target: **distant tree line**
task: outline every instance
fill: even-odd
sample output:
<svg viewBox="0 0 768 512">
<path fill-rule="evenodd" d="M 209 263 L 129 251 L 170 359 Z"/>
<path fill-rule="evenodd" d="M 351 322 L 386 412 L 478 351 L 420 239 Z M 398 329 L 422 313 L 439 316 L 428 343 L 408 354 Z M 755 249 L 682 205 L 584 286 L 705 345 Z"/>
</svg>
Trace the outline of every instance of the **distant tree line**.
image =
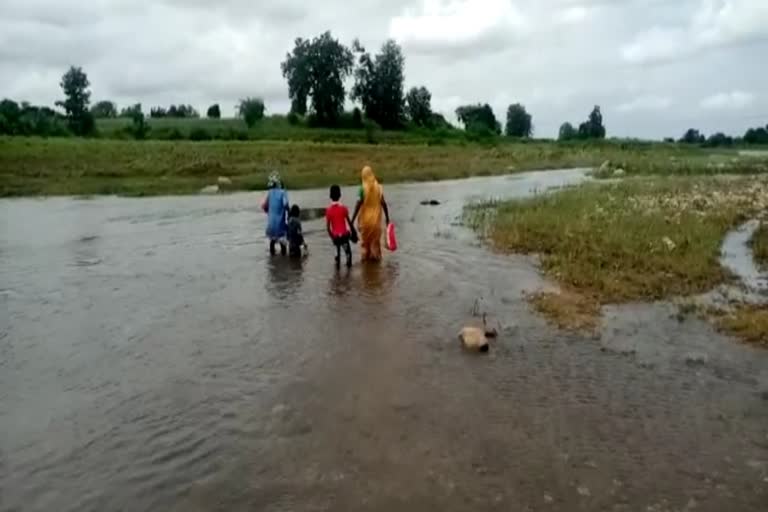
<svg viewBox="0 0 768 512">
<path fill-rule="evenodd" d="M 297 38 L 280 66 L 287 83 L 291 107 L 287 120 L 289 124 L 329 128 L 364 129 L 368 140 L 373 142 L 376 130 L 401 130 L 415 128 L 439 135 L 455 129 L 442 115 L 432 110 L 432 94 L 424 85 L 414 86 L 406 90 L 404 73 L 405 59 L 401 47 L 393 40 L 386 41 L 373 55 L 356 40 L 348 48 L 327 31 L 311 39 Z M 119 109 L 113 101 L 103 100 L 90 105 L 90 82 L 82 68 L 72 66 L 63 76 L 60 83 L 65 98 L 55 103 L 62 111 L 6 99 L 0 102 L 0 134 L 56 136 L 96 136 L 96 119 L 127 118 L 132 122 L 124 131 L 138 139 L 146 138 L 152 129 L 146 118 L 198 119 L 201 115 L 193 106 L 186 104 L 152 107 L 146 115 L 139 103 Z M 524 105 L 515 103 L 508 106 L 503 126 L 488 103 L 473 103 L 457 107 L 454 114 L 470 140 L 492 138 L 502 135 L 513 138 L 529 138 L 534 136 L 533 118 Z M 718 133 L 706 137 L 695 129 L 688 130 L 678 142 L 711 146 L 728 146 L 736 143 L 768 144 L 768 126 L 749 129 L 741 139 Z M 568 121 L 560 126 L 558 139 L 562 141 L 605 139 L 606 129 L 600 107 L 596 105 L 584 121 L 575 126 Z M 251 129 L 266 115 L 265 101 L 257 96 L 240 99 L 235 113 Z M 196 127 L 188 136 L 195 141 L 211 138 L 204 128 Z M 211 104 L 205 112 L 208 119 L 221 119 L 220 104 Z M 350 112 L 343 110 L 347 99 L 358 105 Z M 168 138 L 184 138 L 183 134 L 178 129 L 167 134 Z M 352 77 L 352 88 L 347 92 L 344 84 Z M 231 134 L 240 139 L 242 133 Z"/>
</svg>

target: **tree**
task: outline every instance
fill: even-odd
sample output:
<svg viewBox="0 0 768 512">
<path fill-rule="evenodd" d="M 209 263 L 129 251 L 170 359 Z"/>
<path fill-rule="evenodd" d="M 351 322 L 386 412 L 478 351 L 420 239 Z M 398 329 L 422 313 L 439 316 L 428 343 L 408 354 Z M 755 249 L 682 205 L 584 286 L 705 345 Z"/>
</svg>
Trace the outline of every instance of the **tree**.
<svg viewBox="0 0 768 512">
<path fill-rule="evenodd" d="M 207 113 L 207 117 L 211 119 L 220 119 L 221 117 L 221 113 L 219 104 L 213 104 L 208 108 Z"/>
<path fill-rule="evenodd" d="M 414 87 L 410 89 L 406 96 L 406 110 L 409 118 L 412 123 L 418 126 L 430 126 L 432 118 L 431 99 L 431 93 L 423 86 L 421 87 Z"/>
<path fill-rule="evenodd" d="M 292 101 L 292 111 L 300 115 L 306 113 L 306 99 L 310 96 L 315 124 L 322 126 L 335 126 L 342 112 L 345 98 L 344 80 L 353 70 L 353 56 L 350 50 L 332 37 L 331 33 L 328 31 L 308 42 L 300 38 L 296 39 L 294 50 L 286 55 L 286 59 L 281 65 L 282 72 L 289 85 L 289 95 Z"/>
<path fill-rule="evenodd" d="M 692 128 L 688 129 L 680 140 L 681 143 L 692 144 L 701 144 L 706 141 L 706 137 L 697 130 Z"/>
<path fill-rule="evenodd" d="M 138 103 L 130 107 L 130 116 L 132 120 L 132 125 L 129 130 L 135 139 L 140 140 L 145 139 L 150 128 L 146 123 L 146 120 L 142 110 L 142 105 Z"/>
<path fill-rule="evenodd" d="M 126 107 L 120 110 L 120 113 L 118 117 L 125 118 L 133 118 L 136 112 L 141 113 L 142 109 L 141 105 L 142 104 L 139 103 Z"/>
<path fill-rule="evenodd" d="M 93 105 L 91 109 L 91 113 L 94 118 L 113 118 L 117 117 L 118 112 L 117 107 L 115 103 L 111 101 L 99 101 Z"/>
<path fill-rule="evenodd" d="M 558 139 L 561 141 L 564 141 L 576 139 L 578 136 L 578 132 L 574 126 L 569 122 L 565 122 L 560 126 Z"/>
<path fill-rule="evenodd" d="M 748 129 L 743 138 L 744 142 L 748 144 L 768 144 L 768 126 L 765 128 L 761 127 Z"/>
<path fill-rule="evenodd" d="M 286 55 L 286 60 L 280 64 L 283 75 L 287 80 L 289 87 L 289 96 L 291 99 L 291 108 L 290 112 L 300 116 L 305 116 L 307 111 L 307 99 L 310 93 L 311 57 L 311 42 L 298 37 L 294 42 L 294 50 Z"/>
<path fill-rule="evenodd" d="M 523 105 L 518 103 L 509 106 L 507 112 L 506 130 L 505 131 L 507 136 L 516 137 L 531 137 L 533 131 L 532 120 L 532 116 L 528 113 Z"/>
<path fill-rule="evenodd" d="M 396 129 L 402 127 L 405 107 L 403 93 L 404 71 L 404 59 L 401 48 L 395 41 L 390 39 L 382 47 L 380 52 L 373 59 L 356 40 L 354 47 L 355 52 L 360 54 L 357 68 L 355 72 L 355 84 L 352 90 L 352 99 L 360 101 L 367 118 L 372 120 L 385 129 Z"/>
<path fill-rule="evenodd" d="M 238 108 L 238 115 L 244 119 L 249 128 L 253 127 L 255 123 L 264 117 L 265 107 L 263 100 L 259 98 L 249 98 L 241 99 Z"/>
<path fill-rule="evenodd" d="M 466 131 L 480 133 L 501 134 L 501 125 L 496 119 L 492 109 L 488 104 L 477 104 L 475 105 L 467 105 L 458 107 L 455 112 L 458 119 L 464 126 Z"/>
<path fill-rule="evenodd" d="M 704 145 L 708 147 L 713 147 L 730 146 L 734 143 L 732 137 L 728 136 L 721 132 L 713 134 L 705 141 Z"/>
<path fill-rule="evenodd" d="M 6 134 L 10 135 L 15 134 L 18 126 L 19 119 L 21 116 L 21 108 L 15 101 L 8 99 L 3 99 L 0 103 L 0 134 Z"/>
<path fill-rule="evenodd" d="M 88 108 L 90 101 L 90 91 L 88 90 L 90 83 L 85 72 L 79 67 L 72 66 L 62 77 L 60 84 L 65 96 L 65 100 L 57 101 L 56 105 L 62 107 L 65 111 L 69 127 L 72 132 L 77 135 L 89 135 L 95 131 L 95 125 L 93 117 L 90 113 Z"/>
<path fill-rule="evenodd" d="M 581 139 L 601 139 L 605 138 L 606 132 L 603 122 L 603 118 L 601 112 L 600 107 L 596 105 L 590 113 L 587 121 L 579 125 L 578 134 Z"/>
<path fill-rule="evenodd" d="M 150 108 L 150 117 L 153 118 L 163 118 L 168 116 L 168 113 L 166 109 L 162 107 L 158 106 L 159 107 L 154 107 Z"/>
</svg>

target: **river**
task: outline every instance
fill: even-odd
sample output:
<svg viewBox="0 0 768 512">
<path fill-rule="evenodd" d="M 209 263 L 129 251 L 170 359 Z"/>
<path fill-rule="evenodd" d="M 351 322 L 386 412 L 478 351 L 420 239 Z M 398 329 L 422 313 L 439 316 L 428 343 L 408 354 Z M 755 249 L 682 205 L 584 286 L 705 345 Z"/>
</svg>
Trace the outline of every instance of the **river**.
<svg viewBox="0 0 768 512">
<path fill-rule="evenodd" d="M 258 194 L 165 198 L 21 199 L 0 201 L 0 511 L 270 511 L 647 510 L 768 511 L 768 354 L 717 335 L 704 321 L 679 321 L 668 303 L 607 308 L 600 337 L 560 333 L 530 311 L 522 293 L 546 286 L 531 258 L 493 254 L 458 222 L 463 204 L 474 199 L 521 196 L 586 179 L 581 171 L 555 171 L 425 184 L 385 186 L 401 248 L 379 265 L 336 270 L 322 220 L 304 222 L 311 255 L 301 263 L 268 256 Z M 456 334 L 478 303 L 501 325 L 501 334 L 487 355 L 461 351 Z M 306 208 L 326 205 L 327 190 L 290 192 L 291 200 Z M 345 202 L 353 204 L 355 189 L 344 189 Z M 420 205 L 423 199 L 438 199 L 439 206 Z"/>
</svg>

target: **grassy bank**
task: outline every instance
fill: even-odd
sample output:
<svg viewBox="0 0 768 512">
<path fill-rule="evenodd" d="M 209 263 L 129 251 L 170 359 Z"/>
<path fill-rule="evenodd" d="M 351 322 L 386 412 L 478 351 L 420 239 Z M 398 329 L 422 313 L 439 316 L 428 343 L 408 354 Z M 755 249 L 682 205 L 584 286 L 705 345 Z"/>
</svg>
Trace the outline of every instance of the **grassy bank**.
<svg viewBox="0 0 768 512">
<path fill-rule="evenodd" d="M 595 184 L 526 200 L 471 207 L 466 214 L 478 229 L 483 229 L 494 246 L 502 251 L 540 254 L 543 271 L 561 283 L 564 293 L 533 296 L 534 306 L 562 326 L 578 328 L 591 325 L 584 318 L 597 315 L 601 304 L 654 300 L 704 292 L 727 280 L 729 276 L 719 263 L 720 246 L 725 233 L 747 217 L 768 208 L 768 178 L 763 177 L 631 179 L 617 183 Z"/>
<path fill-rule="evenodd" d="M 753 235 L 751 242 L 753 252 L 753 256 L 758 265 L 764 268 L 768 268 L 768 223 L 763 221 Z"/>
<path fill-rule="evenodd" d="M 423 144 L 342 144 L 303 142 L 247 141 L 148 141 L 60 138 L 56 139 L 0 137 L 0 196 L 94 194 L 149 195 L 195 193 L 203 187 L 215 183 L 218 176 L 231 177 L 230 191 L 261 189 L 270 170 L 279 170 L 290 188 L 310 188 L 334 183 L 349 184 L 357 181 L 359 170 L 364 164 L 371 164 L 383 182 L 426 181 L 542 169 L 599 166 L 604 160 L 633 162 L 636 169 L 664 170 L 662 161 L 687 161 L 692 169 L 704 174 L 710 170 L 708 163 L 730 157 L 736 153 L 713 152 L 679 145 L 606 142 L 504 142 L 496 144 L 450 144 L 434 146 Z M 760 171 L 763 159 L 751 157 L 749 166 L 730 169 L 730 173 Z"/>
</svg>

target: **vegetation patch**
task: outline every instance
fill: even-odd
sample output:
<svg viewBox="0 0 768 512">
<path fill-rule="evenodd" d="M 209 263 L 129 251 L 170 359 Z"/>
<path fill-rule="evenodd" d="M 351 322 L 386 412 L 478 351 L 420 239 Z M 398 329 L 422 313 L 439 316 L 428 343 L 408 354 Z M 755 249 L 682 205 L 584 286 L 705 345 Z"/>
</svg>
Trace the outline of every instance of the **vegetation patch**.
<svg viewBox="0 0 768 512">
<path fill-rule="evenodd" d="M 597 328 L 600 311 L 600 303 L 594 297 L 581 293 L 565 289 L 558 292 L 540 292 L 530 295 L 528 299 L 532 306 L 540 313 L 561 329 L 572 331 L 593 331 Z"/>
<path fill-rule="evenodd" d="M 753 256 L 758 265 L 765 269 L 768 268 L 768 222 L 764 221 L 763 220 L 753 235 L 751 242 Z"/>
<path fill-rule="evenodd" d="M 628 179 L 615 183 L 592 184 L 523 200 L 468 207 L 466 216 L 474 226 L 482 230 L 496 248 L 510 252 L 539 254 L 543 271 L 560 283 L 569 296 L 580 296 L 586 303 L 582 311 L 600 312 L 592 303 L 602 304 L 657 300 L 705 292 L 730 278 L 719 262 L 720 246 L 726 232 L 749 217 L 768 208 L 768 178 L 762 177 L 750 179 L 737 177 Z M 533 297 L 534 306 L 557 320 L 559 310 L 570 311 L 565 307 L 552 307 L 553 298 Z"/>
<path fill-rule="evenodd" d="M 717 326 L 721 331 L 734 336 L 748 343 L 768 348 L 768 306 L 745 305 L 741 305 L 728 312 L 717 312 L 712 314 Z"/>
</svg>

